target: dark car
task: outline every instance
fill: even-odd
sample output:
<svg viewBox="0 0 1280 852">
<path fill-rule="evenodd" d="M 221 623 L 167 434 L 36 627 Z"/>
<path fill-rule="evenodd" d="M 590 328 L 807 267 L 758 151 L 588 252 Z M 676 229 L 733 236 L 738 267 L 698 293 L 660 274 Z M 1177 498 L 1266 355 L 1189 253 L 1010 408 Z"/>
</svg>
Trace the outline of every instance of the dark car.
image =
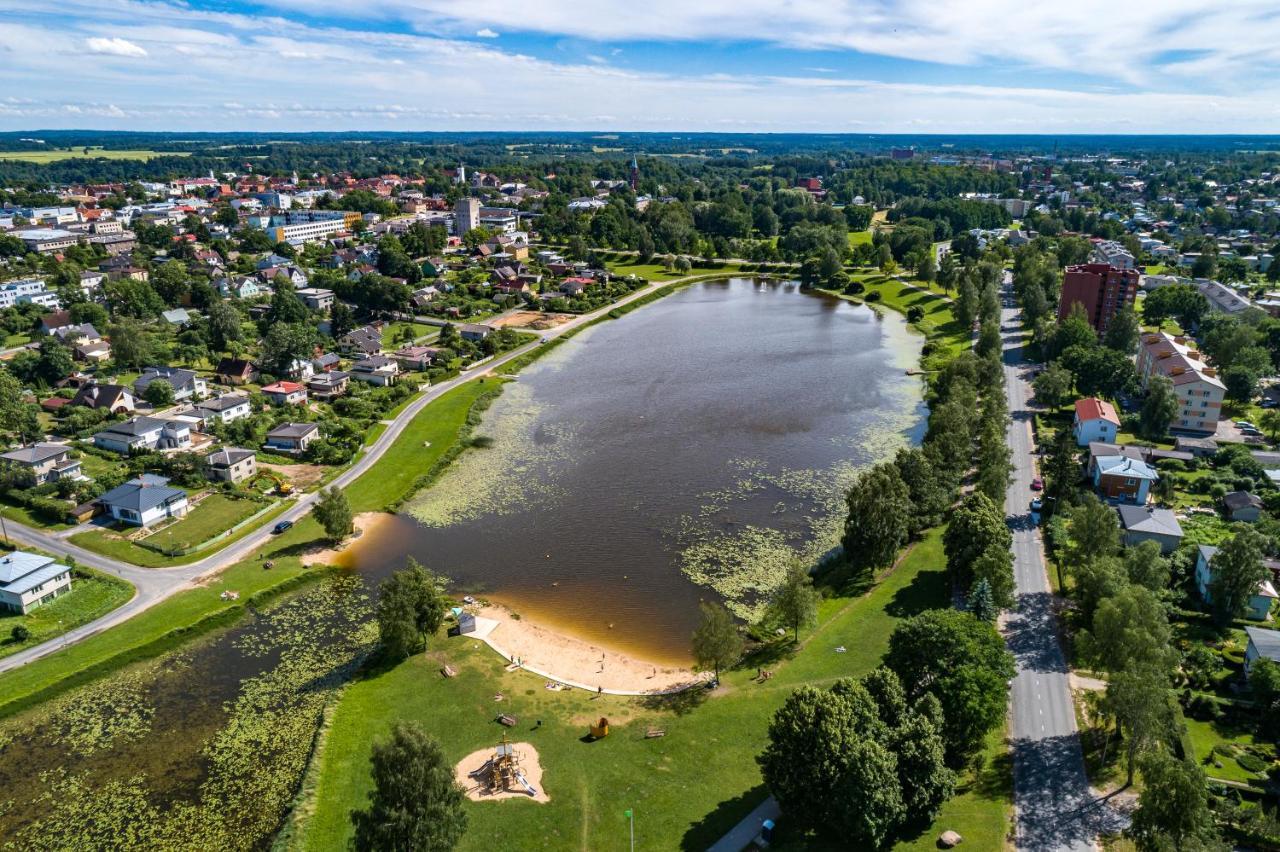
<svg viewBox="0 0 1280 852">
<path fill-rule="evenodd" d="M 289 529 L 294 525 L 292 521 L 286 520 L 277 523 L 272 529 L 272 533 L 277 535 L 283 533 Z"/>
</svg>

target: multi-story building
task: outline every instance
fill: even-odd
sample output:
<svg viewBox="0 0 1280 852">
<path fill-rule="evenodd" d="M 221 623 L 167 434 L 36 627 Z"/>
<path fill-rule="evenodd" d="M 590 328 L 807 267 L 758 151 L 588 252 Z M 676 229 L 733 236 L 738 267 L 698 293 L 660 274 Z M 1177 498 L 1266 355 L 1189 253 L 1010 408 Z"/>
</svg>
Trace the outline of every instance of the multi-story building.
<svg viewBox="0 0 1280 852">
<path fill-rule="evenodd" d="M 1139 282 L 1139 273 L 1132 269 L 1121 269 L 1105 264 L 1089 263 L 1066 267 L 1058 311 L 1059 320 L 1067 318 L 1076 304 L 1082 305 L 1090 323 L 1100 335 L 1106 331 L 1113 317 L 1122 309 L 1134 306 Z"/>
<path fill-rule="evenodd" d="M 471 197 L 464 197 L 459 199 L 455 207 L 455 236 L 461 236 L 474 229 L 480 227 L 480 217 L 481 205 L 479 199 Z"/>
<path fill-rule="evenodd" d="M 28 250 L 43 254 L 51 254 L 75 246 L 85 235 L 63 229 L 55 228 L 31 228 L 12 231 L 9 235 L 22 240 Z"/>
<path fill-rule="evenodd" d="M 57 310 L 61 307 L 57 294 L 47 289 L 45 279 L 40 278 L 21 279 L 0 284 L 0 308 L 8 308 L 16 305 L 31 303 Z"/>
<path fill-rule="evenodd" d="M 1194 348 L 1194 341 L 1162 332 L 1143 336 L 1135 365 L 1145 388 L 1153 375 L 1166 376 L 1173 384 L 1178 401 L 1178 411 L 1171 425 L 1173 430 L 1203 433 L 1212 433 L 1216 431 L 1226 387 L 1217 376 L 1216 370 L 1208 366 L 1202 354 Z"/>
</svg>

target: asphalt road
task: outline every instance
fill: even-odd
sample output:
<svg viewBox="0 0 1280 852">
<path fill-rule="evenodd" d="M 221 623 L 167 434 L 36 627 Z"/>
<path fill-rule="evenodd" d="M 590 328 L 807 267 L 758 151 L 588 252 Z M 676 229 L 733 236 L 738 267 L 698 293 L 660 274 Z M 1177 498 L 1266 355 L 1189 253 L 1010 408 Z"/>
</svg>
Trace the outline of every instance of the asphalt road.
<svg viewBox="0 0 1280 852">
<path fill-rule="evenodd" d="M 268 524 L 230 545 L 194 562 L 174 568 L 145 568 L 99 555 L 52 534 L 6 519 L 5 525 L 10 539 L 55 555 L 74 557 L 77 562 L 121 577 L 134 585 L 136 592 L 132 599 L 106 615 L 40 644 L 0 659 L 0 673 L 14 669 L 67 647 L 130 618 L 184 589 L 191 587 L 194 581 L 245 559 L 271 537 L 271 527 L 283 520 L 298 521 L 309 513 L 319 495 L 313 493 L 298 496 L 291 507 Z M 331 482 L 330 487 L 344 487 L 366 472 L 392 446 L 415 416 L 433 401 L 454 388 L 489 374 L 494 369 L 542 345 L 542 341 L 559 337 L 623 305 L 645 296 L 661 287 L 707 275 L 699 274 L 675 280 L 655 282 L 607 306 L 540 333 L 540 340 L 519 347 L 451 380 L 432 386 L 403 410 L 371 446 L 366 448 L 353 464 Z"/>
<path fill-rule="evenodd" d="M 1010 689 L 1017 844 L 1018 850 L 1070 850 L 1076 852 L 1095 849 L 1098 833 L 1120 827 L 1122 818 L 1089 790 L 1068 680 L 1068 669 L 1057 638 L 1056 622 L 1040 534 L 1030 515 L 1031 482 L 1035 475 L 1030 410 L 1026 402 L 1032 395 L 1027 374 L 1030 365 L 1023 360 L 1018 310 L 1005 308 L 1002 319 L 1005 342 L 1005 379 L 1011 420 L 1008 437 L 1014 469 L 1006 500 L 1006 513 L 1013 535 L 1016 605 L 1005 621 L 1006 642 L 1016 658 L 1017 673 Z"/>
</svg>

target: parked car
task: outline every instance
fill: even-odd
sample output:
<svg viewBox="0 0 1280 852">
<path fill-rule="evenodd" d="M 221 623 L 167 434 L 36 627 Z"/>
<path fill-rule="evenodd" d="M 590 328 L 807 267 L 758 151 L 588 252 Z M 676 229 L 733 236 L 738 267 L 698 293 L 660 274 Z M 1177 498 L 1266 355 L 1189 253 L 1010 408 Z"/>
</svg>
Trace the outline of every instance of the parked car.
<svg viewBox="0 0 1280 852">
<path fill-rule="evenodd" d="M 1037 513 L 1041 511 L 1043 507 L 1043 502 L 1041 498 L 1037 497 L 1030 501 L 1030 510 Z"/>
<path fill-rule="evenodd" d="M 1044 487 L 1044 483 L 1042 478 L 1037 477 L 1032 480 L 1030 486 L 1031 490 L 1036 491 L 1041 491 Z"/>
<path fill-rule="evenodd" d="M 1279 403 L 1275 400 L 1270 398 L 1266 398 L 1260 403 L 1260 407 L 1264 409 L 1269 409 L 1276 408 Z"/>
<path fill-rule="evenodd" d="M 1234 425 L 1238 428 L 1242 430 L 1251 429 L 1257 429 L 1256 425 L 1249 421 L 1243 420 L 1238 420 L 1240 421 L 1235 421 Z"/>
<path fill-rule="evenodd" d="M 292 521 L 286 520 L 277 523 L 272 529 L 272 533 L 277 535 L 283 533 L 289 529 L 294 525 Z"/>
</svg>

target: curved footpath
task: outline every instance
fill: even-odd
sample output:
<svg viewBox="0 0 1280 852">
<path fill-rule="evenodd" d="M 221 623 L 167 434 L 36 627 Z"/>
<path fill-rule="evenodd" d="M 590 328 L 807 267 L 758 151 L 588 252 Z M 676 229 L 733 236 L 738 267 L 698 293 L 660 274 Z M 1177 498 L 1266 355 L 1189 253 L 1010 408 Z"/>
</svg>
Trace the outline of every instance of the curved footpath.
<svg viewBox="0 0 1280 852">
<path fill-rule="evenodd" d="M 188 565 L 166 568 L 146 568 L 100 555 L 54 535 L 14 521 L 5 520 L 10 540 L 57 555 L 72 557 L 79 563 L 117 576 L 133 584 L 136 592 L 128 602 L 93 621 L 0 660 L 0 673 L 14 669 L 53 653 L 131 618 L 178 592 L 191 587 L 195 581 L 245 559 L 271 537 L 271 526 L 265 525 L 224 548 Z M 668 281 L 655 281 L 619 300 L 554 328 L 541 332 L 541 340 L 526 344 L 491 360 L 482 367 L 431 387 L 405 407 L 371 446 L 366 447 L 354 463 L 328 484 L 332 487 L 345 487 L 369 470 L 394 443 L 413 419 L 429 404 L 444 394 L 467 382 L 490 375 L 492 371 L 554 339 L 583 326 L 622 306 L 651 294 L 662 287 L 742 273 L 734 271 L 699 273 Z M 273 519 L 274 523 L 301 520 L 311 509 L 320 494 L 314 492 L 296 497 L 295 505 Z"/>
</svg>

